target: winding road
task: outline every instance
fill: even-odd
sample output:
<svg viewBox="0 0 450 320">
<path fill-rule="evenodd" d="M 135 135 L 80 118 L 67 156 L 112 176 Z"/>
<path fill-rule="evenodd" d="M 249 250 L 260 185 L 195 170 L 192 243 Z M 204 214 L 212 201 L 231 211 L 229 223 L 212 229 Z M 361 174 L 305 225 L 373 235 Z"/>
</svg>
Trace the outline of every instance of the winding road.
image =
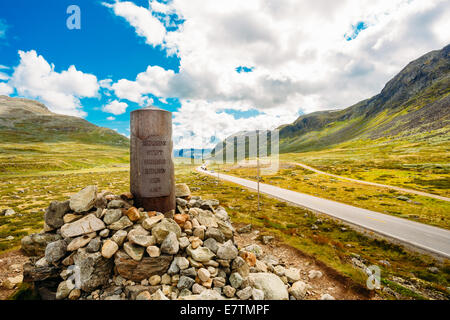
<svg viewBox="0 0 450 320">
<path fill-rule="evenodd" d="M 441 257 L 450 258 L 450 230 L 440 228 L 401 218 L 396 217 L 365 209 L 360 208 L 334 201 L 313 196 L 285 189 L 262 183 L 260 183 L 260 192 L 268 195 L 333 217 L 355 226 L 371 231 L 384 237 L 407 246 L 413 249 L 432 253 Z M 220 173 L 221 174 L 214 173 L 197 168 L 197 171 L 224 180 L 255 190 L 257 189 L 257 182 Z"/>
<path fill-rule="evenodd" d="M 415 190 L 409 189 L 388 185 L 382 184 L 350 178 L 342 176 L 331 174 L 300 163 L 292 163 L 299 166 L 305 169 L 321 174 L 340 179 L 344 179 L 350 181 L 368 185 L 380 187 L 387 188 L 402 192 L 420 195 L 437 199 L 450 202 L 450 198 L 446 197 Z"/>
</svg>

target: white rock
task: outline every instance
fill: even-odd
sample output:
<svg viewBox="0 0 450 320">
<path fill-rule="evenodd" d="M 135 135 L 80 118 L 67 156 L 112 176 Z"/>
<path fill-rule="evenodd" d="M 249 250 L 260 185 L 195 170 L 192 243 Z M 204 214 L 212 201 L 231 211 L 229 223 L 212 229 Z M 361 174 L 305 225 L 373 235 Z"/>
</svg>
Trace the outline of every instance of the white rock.
<svg viewBox="0 0 450 320">
<path fill-rule="evenodd" d="M 307 292 L 308 286 L 305 282 L 301 281 L 298 281 L 294 283 L 289 290 L 289 293 L 293 296 L 294 296 L 296 300 L 300 300 L 305 298 Z"/>
<path fill-rule="evenodd" d="M 288 300 L 289 296 L 288 292 L 284 284 L 279 277 L 274 274 L 270 273 L 250 273 L 248 277 L 249 282 L 251 286 L 255 288 L 263 291 L 266 300 Z"/>
<path fill-rule="evenodd" d="M 311 279 L 320 279 L 323 275 L 321 271 L 317 270 L 311 270 L 310 272 L 309 270 L 308 277 Z"/>
<path fill-rule="evenodd" d="M 94 205 L 97 197 L 97 187 L 92 185 L 85 188 L 76 194 L 72 195 L 70 199 L 70 207 L 73 211 L 78 213 L 85 212 L 89 211 Z"/>
<path fill-rule="evenodd" d="M 76 237 L 82 235 L 94 232 L 105 229 L 105 225 L 103 221 L 99 219 L 93 214 L 89 214 L 89 215 L 71 223 L 63 225 L 60 230 L 63 237 L 66 238 Z"/>
<path fill-rule="evenodd" d="M 331 295 L 327 293 L 325 294 L 323 294 L 320 298 L 320 300 L 335 300 L 335 298 Z"/>
</svg>

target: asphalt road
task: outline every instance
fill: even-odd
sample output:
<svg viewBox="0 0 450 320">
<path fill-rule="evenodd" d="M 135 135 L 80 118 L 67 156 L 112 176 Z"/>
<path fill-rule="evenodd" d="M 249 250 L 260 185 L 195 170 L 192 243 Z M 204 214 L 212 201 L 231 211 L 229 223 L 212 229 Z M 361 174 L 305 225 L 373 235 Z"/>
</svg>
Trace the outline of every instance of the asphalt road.
<svg viewBox="0 0 450 320">
<path fill-rule="evenodd" d="M 266 184 L 260 183 L 260 192 L 298 205 L 333 217 L 343 221 L 397 241 L 414 249 L 430 252 L 443 257 L 450 258 L 450 230 L 443 229 L 436 227 L 423 224 L 409 220 L 388 215 L 321 198 L 281 188 Z M 220 173 L 219 178 L 223 180 L 229 181 L 251 189 L 257 190 L 257 183 L 252 181 Z M 218 174 L 196 168 L 200 172 L 217 178 Z"/>
<path fill-rule="evenodd" d="M 351 178 L 336 175 L 328 173 L 300 163 L 293 163 L 306 169 L 317 173 L 326 175 L 332 177 L 346 180 L 363 184 L 391 189 L 407 193 L 410 193 L 437 199 L 450 202 L 450 198 L 446 197 L 415 190 L 398 187 L 389 185 L 382 184 L 366 181 L 359 180 Z"/>
</svg>

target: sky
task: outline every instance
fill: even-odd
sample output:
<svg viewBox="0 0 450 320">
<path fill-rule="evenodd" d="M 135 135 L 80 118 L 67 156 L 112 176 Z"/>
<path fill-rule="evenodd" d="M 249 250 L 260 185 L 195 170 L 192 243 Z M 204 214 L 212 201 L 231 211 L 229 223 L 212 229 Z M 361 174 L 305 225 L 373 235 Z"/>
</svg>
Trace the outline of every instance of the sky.
<svg viewBox="0 0 450 320">
<path fill-rule="evenodd" d="M 276 0 L 182 0 L 160 1 L 135 0 L 131 1 L 99 0 L 0 1 L 0 94 L 39 100 L 53 112 L 81 117 L 97 125 L 111 128 L 128 137 L 130 111 L 152 105 L 172 112 L 175 148 L 209 148 L 218 141 L 238 131 L 275 128 L 282 124 L 291 123 L 300 115 L 322 110 L 342 109 L 379 93 L 385 84 L 411 61 L 430 51 L 440 49 L 450 43 L 450 2 L 445 0 Z M 71 5 L 78 6 L 74 12 Z"/>
</svg>

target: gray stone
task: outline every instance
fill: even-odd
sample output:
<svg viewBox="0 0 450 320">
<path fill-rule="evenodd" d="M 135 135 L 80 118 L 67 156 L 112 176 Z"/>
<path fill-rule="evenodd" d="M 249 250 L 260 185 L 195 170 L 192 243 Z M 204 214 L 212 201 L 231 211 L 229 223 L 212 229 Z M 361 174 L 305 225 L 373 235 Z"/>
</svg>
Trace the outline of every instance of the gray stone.
<svg viewBox="0 0 450 320">
<path fill-rule="evenodd" d="M 120 230 L 124 229 L 133 225 L 133 224 L 127 216 L 123 216 L 118 220 L 107 227 L 111 230 Z"/>
<path fill-rule="evenodd" d="M 238 256 L 233 261 L 232 265 L 232 269 L 234 272 L 238 272 L 241 276 L 245 278 L 246 277 L 249 275 L 250 271 L 249 265 L 247 263 L 243 258 Z"/>
<path fill-rule="evenodd" d="M 86 251 L 90 253 L 94 253 L 99 251 L 101 246 L 101 240 L 98 238 L 93 238 L 89 243 L 86 248 Z"/>
<path fill-rule="evenodd" d="M 231 298 L 235 295 L 236 291 L 237 290 L 233 287 L 228 285 L 226 286 L 224 286 L 222 290 L 225 296 L 229 298 Z"/>
<path fill-rule="evenodd" d="M 180 280 L 178 281 L 177 288 L 181 290 L 182 289 L 190 289 L 193 285 L 195 282 L 195 280 L 189 277 L 185 276 L 180 276 Z"/>
<path fill-rule="evenodd" d="M 85 212 L 86 212 L 93 208 L 97 197 L 97 187 L 92 185 L 85 188 L 79 192 L 71 196 L 70 201 L 70 207 L 73 211 L 78 213 Z"/>
<path fill-rule="evenodd" d="M 111 240 L 115 241 L 119 246 L 122 246 L 124 242 L 127 237 L 127 232 L 124 230 L 118 230 L 111 238 Z"/>
<path fill-rule="evenodd" d="M 181 235 L 181 229 L 177 223 L 172 219 L 170 219 L 164 218 L 151 229 L 152 231 L 152 235 L 155 236 L 156 240 L 158 244 L 161 244 L 170 232 L 176 233 L 175 234 L 178 239 Z"/>
<path fill-rule="evenodd" d="M 206 226 L 207 228 L 214 227 L 212 228 L 217 228 L 218 226 L 217 219 L 213 213 L 209 211 L 201 210 L 196 218 L 200 225 Z"/>
<path fill-rule="evenodd" d="M 234 259 L 237 257 L 238 253 L 238 251 L 234 244 L 233 244 L 231 240 L 228 241 L 222 245 L 221 245 L 217 251 L 217 257 L 220 259 L 224 259 L 229 260 Z"/>
<path fill-rule="evenodd" d="M 67 245 L 65 241 L 63 240 L 58 240 L 48 244 L 45 250 L 45 256 L 46 260 L 50 263 L 55 263 L 59 261 L 60 259 L 64 257 L 67 251 Z"/>
<path fill-rule="evenodd" d="M 26 255 L 33 256 L 42 256 L 45 254 L 45 250 L 48 244 L 61 239 L 61 237 L 59 234 L 43 233 L 32 234 L 24 237 L 21 241 L 21 249 Z"/>
<path fill-rule="evenodd" d="M 215 254 L 205 247 L 197 247 L 196 249 L 192 249 L 191 245 L 189 245 L 186 250 L 189 256 L 190 256 L 195 260 L 199 262 L 206 262 L 212 259 L 215 255 Z"/>
<path fill-rule="evenodd" d="M 229 278 L 229 283 L 230 281 L 231 286 L 237 289 L 239 289 L 241 286 L 243 282 L 243 278 L 242 277 L 239 273 L 235 272 L 236 273 L 232 273 Z"/>
<path fill-rule="evenodd" d="M 63 218 L 66 213 L 70 211 L 69 201 L 59 202 L 61 201 L 52 201 L 49 206 L 46 210 L 44 217 L 44 220 L 47 225 L 52 228 L 60 228 L 64 223 L 64 222 Z"/>
<path fill-rule="evenodd" d="M 213 283 L 214 287 L 216 287 L 220 288 L 224 287 L 226 283 L 226 279 L 223 277 L 216 277 L 213 279 Z"/>
<path fill-rule="evenodd" d="M 263 252 L 262 248 L 258 245 L 257 244 L 253 244 L 244 248 L 244 250 L 250 252 L 254 253 L 257 258 L 260 258 L 262 256 Z"/>
<path fill-rule="evenodd" d="M 143 228 L 147 229 L 145 230 L 150 230 L 158 223 L 163 219 L 164 219 L 164 216 L 162 215 L 157 215 L 152 217 L 146 218 L 144 219 L 142 223 Z"/>
<path fill-rule="evenodd" d="M 238 229 L 237 230 L 238 233 L 250 233 L 252 228 L 252 225 L 250 224 L 247 225 L 242 227 Z"/>
<path fill-rule="evenodd" d="M 209 238 L 204 241 L 203 246 L 204 246 L 210 249 L 212 252 L 217 253 L 219 246 L 217 242 L 214 238 Z"/>
<path fill-rule="evenodd" d="M 289 293 L 293 296 L 294 296 L 296 300 L 300 300 L 304 299 L 307 293 L 307 291 L 308 287 L 306 283 L 302 281 L 296 281 L 289 289 Z"/>
<path fill-rule="evenodd" d="M 222 243 L 225 241 L 225 237 L 223 233 L 217 228 L 208 228 L 205 234 L 205 238 L 207 239 L 212 238 L 210 239 L 215 239 L 217 242 Z"/>
<path fill-rule="evenodd" d="M 6 216 L 14 216 L 16 214 L 14 210 L 9 208 L 4 210 L 3 210 L 1 214 L 1 215 Z"/>
<path fill-rule="evenodd" d="M 123 247 L 125 251 L 133 260 L 137 261 L 141 261 L 144 254 L 145 248 L 140 246 L 135 245 L 129 242 L 125 242 L 127 243 L 124 243 Z"/>
<path fill-rule="evenodd" d="M 168 274 L 170 275 L 174 275 L 179 273 L 180 269 L 177 263 L 178 259 L 177 261 L 178 258 L 175 258 L 171 263 L 167 271 Z"/>
<path fill-rule="evenodd" d="M 177 257 L 173 259 L 175 260 L 177 265 L 178 265 L 179 269 L 183 270 L 188 268 L 189 266 L 189 260 L 184 257 Z"/>
<path fill-rule="evenodd" d="M 178 239 L 180 248 L 183 249 L 184 249 L 188 247 L 190 243 L 187 237 L 182 237 Z"/>
<path fill-rule="evenodd" d="M 299 280 L 300 280 L 300 270 L 295 268 L 288 268 L 290 269 L 286 269 L 284 274 L 287 278 L 289 282 L 295 282 Z"/>
<path fill-rule="evenodd" d="M 197 275 L 197 273 L 194 267 L 190 267 L 192 268 L 185 269 L 180 271 L 180 275 L 183 275 L 188 277 L 195 278 Z"/>
<path fill-rule="evenodd" d="M 152 300 L 169 300 L 159 288 L 152 296 Z"/>
<path fill-rule="evenodd" d="M 169 232 L 169 233 L 163 241 L 161 245 L 161 252 L 169 254 L 174 254 L 178 253 L 179 249 L 179 243 L 177 239 L 177 235 L 173 232 Z"/>
<path fill-rule="evenodd" d="M 56 294 L 56 298 L 57 300 L 61 300 L 67 298 L 72 290 L 75 288 L 75 285 L 72 280 L 64 280 L 66 281 L 62 281 L 58 286 Z"/>
<path fill-rule="evenodd" d="M 335 298 L 331 295 L 327 293 L 326 293 L 322 295 L 321 294 L 320 300 L 335 300 Z"/>
<path fill-rule="evenodd" d="M 119 209 L 125 207 L 125 202 L 122 200 L 115 199 L 115 200 L 110 201 L 107 206 L 108 209 Z"/>
<path fill-rule="evenodd" d="M 94 232 L 89 234 L 83 235 L 73 239 L 69 244 L 67 247 L 67 251 L 74 251 L 88 244 L 96 235 L 96 233 Z"/>
<path fill-rule="evenodd" d="M 206 290 L 206 288 L 201 285 L 197 283 L 195 283 L 192 287 L 192 293 L 197 294 L 199 294 Z"/>
<path fill-rule="evenodd" d="M 254 288 L 252 290 L 252 296 L 253 300 L 264 300 L 264 292 L 261 290 Z"/>
<path fill-rule="evenodd" d="M 88 253 L 84 248 L 80 248 L 74 256 L 74 264 L 79 267 L 81 285 L 81 289 L 86 292 L 91 292 L 103 285 L 107 284 L 112 272 L 113 264 L 114 266 L 112 259 L 107 259 L 102 256 L 100 252 L 92 253 Z"/>
<path fill-rule="evenodd" d="M 239 299 L 244 300 L 248 300 L 252 295 L 252 287 L 249 286 L 245 288 L 236 292 L 236 296 L 237 295 Z"/>
<path fill-rule="evenodd" d="M 288 300 L 289 296 L 288 292 L 284 284 L 279 277 L 274 274 L 268 273 L 249 273 L 248 280 L 250 285 L 255 288 L 263 291 L 266 300 Z"/>
<path fill-rule="evenodd" d="M 105 214 L 103 218 L 103 221 L 108 225 L 109 225 L 119 220 L 122 216 L 122 211 L 119 209 L 108 209 Z"/>
<path fill-rule="evenodd" d="M 105 238 L 109 236 L 110 232 L 110 230 L 109 229 L 105 229 L 101 231 L 100 230 L 99 235 L 103 238 Z"/>
<path fill-rule="evenodd" d="M 103 221 L 99 219 L 93 214 L 90 214 L 74 222 L 63 225 L 60 230 L 63 238 L 69 238 L 78 236 L 98 231 L 104 229 L 105 225 Z"/>
</svg>

